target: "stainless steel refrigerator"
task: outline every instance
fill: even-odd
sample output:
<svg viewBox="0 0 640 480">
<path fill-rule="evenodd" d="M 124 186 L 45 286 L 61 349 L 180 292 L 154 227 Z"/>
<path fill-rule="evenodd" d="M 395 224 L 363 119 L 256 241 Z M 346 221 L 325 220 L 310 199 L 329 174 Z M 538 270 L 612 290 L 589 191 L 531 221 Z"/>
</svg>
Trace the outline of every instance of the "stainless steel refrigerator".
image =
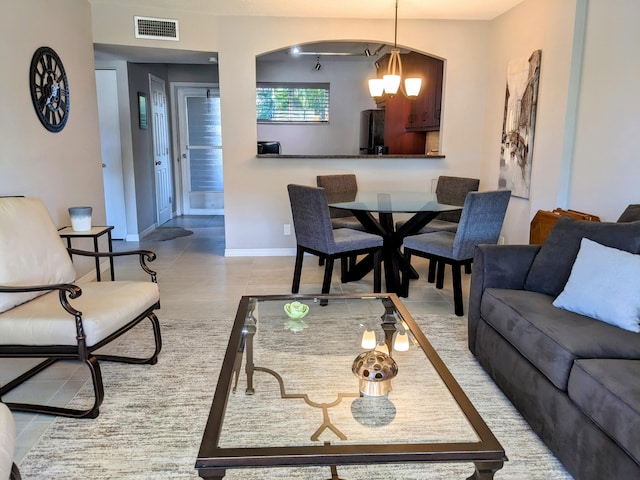
<svg viewBox="0 0 640 480">
<path fill-rule="evenodd" d="M 381 154 L 389 151 L 384 147 L 384 127 L 385 111 L 380 109 L 365 110 L 361 112 L 360 139 L 360 154 Z"/>
</svg>

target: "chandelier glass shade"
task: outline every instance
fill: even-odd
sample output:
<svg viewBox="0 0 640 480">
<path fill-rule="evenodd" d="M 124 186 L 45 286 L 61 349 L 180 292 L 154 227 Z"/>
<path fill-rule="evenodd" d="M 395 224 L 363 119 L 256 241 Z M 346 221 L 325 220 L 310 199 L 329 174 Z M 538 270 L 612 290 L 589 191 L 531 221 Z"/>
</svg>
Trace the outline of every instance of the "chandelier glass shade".
<svg viewBox="0 0 640 480">
<path fill-rule="evenodd" d="M 386 74 L 384 74 L 382 79 L 378 78 L 369 80 L 369 89 L 371 97 L 379 97 L 385 94 L 393 95 L 397 94 L 399 88 L 406 97 L 416 97 L 420 91 L 422 80 L 421 78 L 405 78 L 403 84 L 402 79 L 402 61 L 400 55 L 400 51 L 397 47 L 397 17 L 398 1 L 396 0 L 395 5 L 395 17 L 394 46 L 391 51 L 388 61 Z"/>
</svg>

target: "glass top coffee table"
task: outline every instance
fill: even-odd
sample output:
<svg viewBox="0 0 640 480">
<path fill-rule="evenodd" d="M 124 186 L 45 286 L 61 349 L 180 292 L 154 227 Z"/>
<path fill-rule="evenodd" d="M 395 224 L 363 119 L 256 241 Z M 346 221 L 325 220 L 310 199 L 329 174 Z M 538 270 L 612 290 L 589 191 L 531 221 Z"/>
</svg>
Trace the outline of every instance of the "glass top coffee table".
<svg viewBox="0 0 640 480">
<path fill-rule="evenodd" d="M 364 465 L 375 470 L 376 464 L 427 462 L 466 462 L 475 464 L 475 471 L 469 479 L 490 480 L 507 459 L 503 449 L 406 309 L 395 294 L 330 295 L 243 296 L 239 305 L 195 466 L 202 479 L 223 479 L 227 469 L 263 467 L 286 467 L 325 466 L 332 479 L 339 480 L 340 466 Z M 308 312 L 301 318 L 294 318 L 300 309 L 295 302 L 308 306 Z"/>
</svg>

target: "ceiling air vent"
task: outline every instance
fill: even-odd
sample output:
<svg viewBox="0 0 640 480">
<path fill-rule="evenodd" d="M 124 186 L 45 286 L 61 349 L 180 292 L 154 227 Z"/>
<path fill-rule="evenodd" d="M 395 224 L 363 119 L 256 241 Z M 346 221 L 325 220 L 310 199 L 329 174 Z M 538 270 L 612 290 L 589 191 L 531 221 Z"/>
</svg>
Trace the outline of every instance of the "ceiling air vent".
<svg viewBox="0 0 640 480">
<path fill-rule="evenodd" d="M 179 33 L 178 20 L 146 17 L 135 16 L 135 38 L 153 39 L 179 41 Z"/>
</svg>

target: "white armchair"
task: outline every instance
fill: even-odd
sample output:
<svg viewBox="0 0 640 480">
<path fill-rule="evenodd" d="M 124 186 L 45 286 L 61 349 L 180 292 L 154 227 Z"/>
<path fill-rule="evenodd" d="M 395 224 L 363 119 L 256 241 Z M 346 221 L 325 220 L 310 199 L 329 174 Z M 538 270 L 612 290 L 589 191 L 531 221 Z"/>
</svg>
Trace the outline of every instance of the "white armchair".
<svg viewBox="0 0 640 480">
<path fill-rule="evenodd" d="M 161 348 L 160 326 L 154 310 L 159 308 L 159 292 L 155 274 L 145 263 L 155 259 L 154 252 L 139 250 L 130 252 L 98 253 L 65 248 L 45 205 L 39 199 L 18 197 L 0 198 L 0 357 L 40 358 L 44 361 L 0 387 L 0 398 L 47 367 L 62 359 L 78 360 L 86 365 L 91 375 L 94 391 L 94 405 L 87 409 L 72 409 L 58 406 L 5 402 L 11 410 L 51 414 L 73 417 L 97 417 L 104 392 L 99 360 L 155 364 Z M 78 255 L 102 257 L 132 255 L 139 257 L 141 268 L 150 275 L 150 281 L 111 281 L 76 283 L 76 273 L 68 252 Z M 139 358 L 102 355 L 95 352 L 146 319 L 151 323 L 155 345 L 151 357 Z"/>
<path fill-rule="evenodd" d="M 13 461 L 15 449 L 16 428 L 12 413 L 5 404 L 0 403 L 0 480 L 20 480 L 21 477 L 18 468 Z"/>
</svg>

